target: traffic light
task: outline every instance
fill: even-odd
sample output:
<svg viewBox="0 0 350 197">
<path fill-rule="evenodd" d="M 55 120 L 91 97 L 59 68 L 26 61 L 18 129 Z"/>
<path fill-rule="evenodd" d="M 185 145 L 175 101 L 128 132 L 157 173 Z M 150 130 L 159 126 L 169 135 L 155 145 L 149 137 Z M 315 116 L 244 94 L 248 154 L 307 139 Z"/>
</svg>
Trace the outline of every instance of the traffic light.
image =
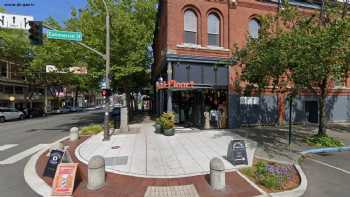
<svg viewBox="0 0 350 197">
<path fill-rule="evenodd" d="M 29 34 L 29 38 L 31 42 L 31 44 L 36 45 L 42 45 L 43 43 L 43 26 L 41 21 L 29 21 L 29 27 L 30 25 Z"/>
<path fill-rule="evenodd" d="M 112 93 L 110 89 L 102 89 L 101 94 L 102 96 L 109 97 L 113 94 Z"/>
</svg>

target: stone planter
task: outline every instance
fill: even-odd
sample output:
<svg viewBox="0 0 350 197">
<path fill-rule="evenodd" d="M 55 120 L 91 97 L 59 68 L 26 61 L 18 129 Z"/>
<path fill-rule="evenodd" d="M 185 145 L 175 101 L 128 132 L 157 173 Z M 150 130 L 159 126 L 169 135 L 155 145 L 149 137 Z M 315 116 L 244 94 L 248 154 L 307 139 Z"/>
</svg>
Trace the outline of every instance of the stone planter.
<svg viewBox="0 0 350 197">
<path fill-rule="evenodd" d="M 157 133 L 161 133 L 162 131 L 162 126 L 161 125 L 156 123 L 154 126 L 156 130 L 154 131 Z"/>
<path fill-rule="evenodd" d="M 173 136 L 175 133 L 175 129 L 173 128 L 165 129 L 164 127 L 163 131 L 164 135 L 169 136 Z"/>
</svg>

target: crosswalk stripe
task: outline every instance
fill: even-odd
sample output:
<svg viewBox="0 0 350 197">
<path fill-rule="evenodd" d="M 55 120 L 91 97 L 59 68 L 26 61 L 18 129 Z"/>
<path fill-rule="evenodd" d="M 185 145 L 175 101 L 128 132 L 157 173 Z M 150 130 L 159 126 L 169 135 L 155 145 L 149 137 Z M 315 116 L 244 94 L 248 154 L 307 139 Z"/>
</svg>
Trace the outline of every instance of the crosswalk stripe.
<svg viewBox="0 0 350 197">
<path fill-rule="evenodd" d="M 0 151 L 4 151 L 11 148 L 18 146 L 18 144 L 8 144 L 0 146 Z"/>
<path fill-rule="evenodd" d="M 49 146 L 46 144 L 39 144 L 35 146 L 17 154 L 10 157 L 4 160 L 0 161 L 0 165 L 6 165 L 13 164 L 33 154 L 46 146 Z"/>
</svg>

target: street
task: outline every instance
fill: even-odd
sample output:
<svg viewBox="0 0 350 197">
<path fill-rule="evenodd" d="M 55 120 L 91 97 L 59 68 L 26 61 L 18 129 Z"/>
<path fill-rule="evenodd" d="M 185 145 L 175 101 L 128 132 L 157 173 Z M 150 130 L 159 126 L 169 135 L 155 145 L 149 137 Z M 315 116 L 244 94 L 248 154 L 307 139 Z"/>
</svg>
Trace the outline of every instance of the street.
<svg viewBox="0 0 350 197">
<path fill-rule="evenodd" d="M 23 169 L 30 156 L 40 149 L 43 145 L 41 144 L 50 144 L 69 134 L 69 129 L 74 126 L 82 126 L 97 122 L 102 122 L 103 118 L 103 114 L 99 111 L 91 111 L 89 112 L 75 113 L 58 115 L 54 115 L 42 118 L 29 119 L 21 121 L 15 121 L 3 123 L 0 123 L 0 172 L 1 176 L 0 181 L 0 190 L 1 196 L 8 197 L 19 197 L 24 196 L 28 197 L 37 196 L 26 184 L 23 177 Z"/>
<path fill-rule="evenodd" d="M 318 155 L 312 155 L 306 158 L 302 163 L 302 167 L 307 177 L 308 185 L 304 197 L 312 197 L 316 196 L 319 197 L 348 197 L 350 193 L 349 183 L 350 181 L 350 152 L 343 152 L 341 153 L 337 153 Z"/>
</svg>

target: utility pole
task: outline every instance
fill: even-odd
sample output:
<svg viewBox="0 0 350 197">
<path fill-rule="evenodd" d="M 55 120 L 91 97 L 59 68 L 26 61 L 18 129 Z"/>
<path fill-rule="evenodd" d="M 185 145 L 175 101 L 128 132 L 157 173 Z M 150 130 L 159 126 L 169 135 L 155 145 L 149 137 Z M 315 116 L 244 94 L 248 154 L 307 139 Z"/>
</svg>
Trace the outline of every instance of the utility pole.
<svg viewBox="0 0 350 197">
<path fill-rule="evenodd" d="M 106 71 L 105 75 L 106 85 L 106 89 L 109 90 L 110 88 L 110 18 L 108 8 L 106 3 L 105 0 L 102 0 L 104 4 L 106 11 Z M 107 96 L 105 98 L 105 108 L 104 127 L 104 136 L 103 141 L 106 141 L 110 139 L 109 130 L 109 112 L 110 98 L 111 97 Z"/>
</svg>

